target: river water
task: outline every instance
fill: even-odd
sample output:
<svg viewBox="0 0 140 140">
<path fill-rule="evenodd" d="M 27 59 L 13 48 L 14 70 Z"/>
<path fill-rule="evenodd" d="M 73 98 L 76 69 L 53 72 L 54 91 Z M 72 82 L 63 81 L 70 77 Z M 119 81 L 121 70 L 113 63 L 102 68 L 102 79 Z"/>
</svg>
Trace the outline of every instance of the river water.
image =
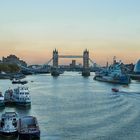
<svg viewBox="0 0 140 140">
<path fill-rule="evenodd" d="M 128 93 L 113 93 L 111 90 L 112 87 L 120 88 L 118 89 L 131 92 L 135 91 L 140 93 L 140 82 L 134 81 L 128 86 L 116 85 L 100 82 L 93 80 L 94 72 L 90 77 L 86 78 L 82 77 L 79 73 L 73 72 L 65 72 L 64 74 L 56 78 L 55 78 L 50 75 L 36 75 L 28 76 L 24 79 L 28 80 L 28 84 L 25 86 L 28 86 L 31 94 L 32 100 L 32 104 L 30 109 L 19 108 L 13 107 L 6 107 L 0 110 L 0 115 L 7 111 L 15 111 L 20 115 L 18 116 L 32 115 L 37 117 L 40 126 L 41 134 L 41 140 L 140 140 L 140 94 L 134 93 L 126 94 Z M 14 88 L 18 85 L 12 85 L 10 80 L 0 80 L 0 90 L 4 93 L 6 89 L 10 88 Z M 0 140 L 7 139 L 0 137 Z"/>
</svg>

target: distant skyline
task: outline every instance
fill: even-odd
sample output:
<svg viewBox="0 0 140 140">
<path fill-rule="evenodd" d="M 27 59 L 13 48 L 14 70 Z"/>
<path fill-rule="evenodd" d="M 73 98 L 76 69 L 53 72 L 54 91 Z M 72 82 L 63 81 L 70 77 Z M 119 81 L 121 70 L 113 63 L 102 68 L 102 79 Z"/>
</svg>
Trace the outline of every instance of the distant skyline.
<svg viewBox="0 0 140 140">
<path fill-rule="evenodd" d="M 140 11 L 140 1 L 136 0 L 26 0 L 22 1 L 16 0 L 4 0 L 0 2 L 0 56 L 6 56 L 10 54 L 14 54 L 26 61 L 30 64 L 40 63 L 42 64 L 48 61 L 52 57 L 52 53 L 53 49 L 57 48 L 60 54 L 70 54 L 81 55 L 86 47 L 90 52 L 90 58 L 99 64 L 104 65 L 108 60 L 110 64 L 114 55 L 120 60 L 120 59 L 125 63 L 135 63 L 140 57 L 140 17 L 139 19 Z M 60 63 L 68 63 L 72 60 L 62 59 Z M 82 62 L 79 59 L 78 62 Z"/>
</svg>

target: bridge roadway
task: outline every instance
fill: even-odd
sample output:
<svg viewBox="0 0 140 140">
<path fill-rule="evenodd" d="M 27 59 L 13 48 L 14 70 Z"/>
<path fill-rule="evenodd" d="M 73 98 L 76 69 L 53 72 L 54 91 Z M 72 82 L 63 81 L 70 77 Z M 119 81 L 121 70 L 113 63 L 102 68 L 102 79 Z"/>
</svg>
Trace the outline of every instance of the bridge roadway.
<svg viewBox="0 0 140 140">
<path fill-rule="evenodd" d="M 75 56 L 73 55 L 59 55 L 59 58 L 83 58 L 83 56 L 79 55 Z"/>
</svg>

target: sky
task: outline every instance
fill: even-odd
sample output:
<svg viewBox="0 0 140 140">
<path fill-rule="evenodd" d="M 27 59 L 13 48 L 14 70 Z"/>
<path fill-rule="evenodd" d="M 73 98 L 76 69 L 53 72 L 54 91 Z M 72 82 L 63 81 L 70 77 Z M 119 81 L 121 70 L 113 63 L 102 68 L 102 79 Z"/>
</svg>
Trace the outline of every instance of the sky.
<svg viewBox="0 0 140 140">
<path fill-rule="evenodd" d="M 0 57 L 9 55 L 10 54 L 14 54 L 26 61 L 30 64 L 43 64 L 47 62 L 52 56 L 52 52 L 56 47 L 61 55 L 66 54 L 81 55 L 86 48 L 90 51 L 90 58 L 98 64 L 104 65 L 108 61 L 111 63 L 113 56 L 115 56 L 120 60 L 121 60 L 125 63 L 135 63 L 140 57 L 140 0 L 0 0 Z M 62 59 L 59 63 L 69 63 L 71 60 L 66 59 Z M 83 60 L 77 60 L 79 63 Z"/>
</svg>

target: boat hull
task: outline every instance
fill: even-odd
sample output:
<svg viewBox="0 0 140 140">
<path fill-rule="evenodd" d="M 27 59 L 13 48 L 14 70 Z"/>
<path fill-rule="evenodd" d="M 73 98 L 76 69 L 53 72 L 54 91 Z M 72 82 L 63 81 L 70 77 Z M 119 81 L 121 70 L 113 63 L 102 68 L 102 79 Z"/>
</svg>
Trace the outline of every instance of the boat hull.
<svg viewBox="0 0 140 140">
<path fill-rule="evenodd" d="M 18 131 L 10 132 L 6 132 L 0 131 L 0 135 L 4 136 L 5 137 L 17 137 L 18 135 Z"/>
<path fill-rule="evenodd" d="M 99 76 L 95 76 L 94 79 L 95 80 L 103 82 L 113 83 L 120 84 L 124 84 L 128 85 L 130 83 L 130 79 L 129 78 L 125 80 L 121 80 L 113 79 L 109 78 L 111 79 L 107 78 L 106 78 Z"/>
<path fill-rule="evenodd" d="M 31 102 L 15 102 L 16 105 L 21 106 L 31 106 Z"/>
<path fill-rule="evenodd" d="M 38 140 L 40 139 L 40 132 L 35 132 L 37 133 L 19 133 L 19 140 L 29 140 L 33 139 Z"/>
<path fill-rule="evenodd" d="M 140 80 L 140 74 L 131 74 L 129 75 L 132 80 Z"/>
<path fill-rule="evenodd" d="M 4 107 L 5 106 L 5 102 L 0 102 L 0 107 Z"/>
<path fill-rule="evenodd" d="M 20 118 L 19 123 L 19 130 L 18 128 L 19 136 L 19 140 L 26 140 L 30 139 L 28 140 L 35 139 L 40 139 L 40 131 L 38 123 L 36 118 L 32 116 L 25 116 L 27 117 Z"/>
<path fill-rule="evenodd" d="M 29 82 L 25 81 L 15 82 L 13 80 L 12 84 L 27 84 Z"/>
</svg>

